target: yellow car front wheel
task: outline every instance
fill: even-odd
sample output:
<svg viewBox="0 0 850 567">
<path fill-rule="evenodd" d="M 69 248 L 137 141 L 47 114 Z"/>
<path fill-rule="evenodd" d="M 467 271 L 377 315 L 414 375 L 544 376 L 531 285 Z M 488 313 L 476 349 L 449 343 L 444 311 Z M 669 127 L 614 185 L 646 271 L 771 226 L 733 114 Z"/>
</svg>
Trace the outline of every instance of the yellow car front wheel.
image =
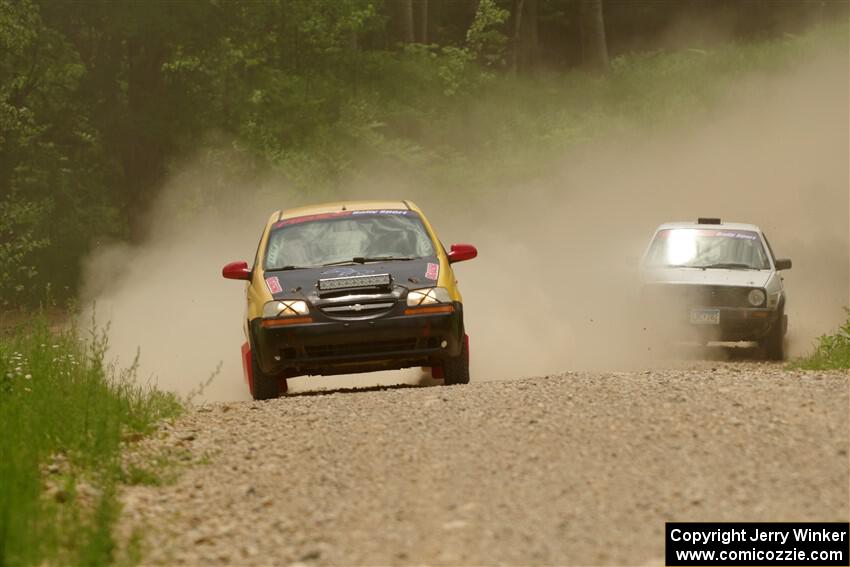
<svg viewBox="0 0 850 567">
<path fill-rule="evenodd" d="M 277 398 L 287 390 L 285 379 L 275 376 L 271 376 L 264 373 L 258 364 L 256 356 L 251 356 L 251 379 L 249 384 L 252 397 L 256 400 L 265 400 Z"/>
<path fill-rule="evenodd" d="M 469 342 L 468 335 L 464 335 L 461 353 L 457 356 L 446 359 L 443 367 L 444 385 L 468 384 L 470 379 L 469 364 Z"/>
</svg>

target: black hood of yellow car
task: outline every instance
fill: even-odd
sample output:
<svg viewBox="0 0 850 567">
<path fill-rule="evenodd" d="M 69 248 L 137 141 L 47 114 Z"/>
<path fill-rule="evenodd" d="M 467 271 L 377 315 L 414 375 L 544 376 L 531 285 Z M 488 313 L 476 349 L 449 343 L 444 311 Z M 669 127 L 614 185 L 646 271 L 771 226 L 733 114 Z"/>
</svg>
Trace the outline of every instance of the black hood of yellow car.
<svg viewBox="0 0 850 567">
<path fill-rule="evenodd" d="M 291 299 L 302 298 L 314 302 L 320 298 L 319 280 L 390 274 L 392 290 L 399 287 L 413 289 L 437 285 L 440 268 L 436 255 L 417 259 L 346 264 L 345 265 L 273 271 L 269 270 L 264 273 L 266 284 L 274 299 Z"/>
</svg>

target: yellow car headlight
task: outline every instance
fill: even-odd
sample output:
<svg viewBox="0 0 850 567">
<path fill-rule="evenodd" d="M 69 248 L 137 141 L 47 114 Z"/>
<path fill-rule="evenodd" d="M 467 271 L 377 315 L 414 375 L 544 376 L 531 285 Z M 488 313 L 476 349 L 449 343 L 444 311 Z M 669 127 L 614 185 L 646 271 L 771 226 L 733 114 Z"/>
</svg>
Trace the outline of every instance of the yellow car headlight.
<svg viewBox="0 0 850 567">
<path fill-rule="evenodd" d="M 263 310 L 263 318 L 270 318 L 304 315 L 308 314 L 309 310 L 306 302 L 302 300 L 282 300 L 265 303 Z"/>
<path fill-rule="evenodd" d="M 433 287 L 414 290 L 409 291 L 407 297 L 407 305 L 411 307 L 441 303 L 449 303 L 451 300 L 448 290 L 441 287 Z"/>
</svg>

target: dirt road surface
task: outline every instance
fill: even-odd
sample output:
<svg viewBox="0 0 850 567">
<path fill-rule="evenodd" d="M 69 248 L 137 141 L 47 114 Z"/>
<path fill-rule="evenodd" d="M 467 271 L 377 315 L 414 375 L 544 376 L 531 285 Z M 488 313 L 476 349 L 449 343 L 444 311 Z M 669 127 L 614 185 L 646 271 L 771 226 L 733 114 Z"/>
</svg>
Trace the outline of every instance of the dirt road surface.
<svg viewBox="0 0 850 567">
<path fill-rule="evenodd" d="M 135 486 L 125 490 L 122 531 L 143 530 L 145 564 L 238 565 L 578 564 L 663 565 L 665 521 L 846 521 L 850 518 L 848 486 L 848 374 L 787 371 L 780 365 L 751 362 L 692 362 L 686 368 L 625 373 L 578 373 L 449 387 L 416 387 L 292 396 L 275 401 L 216 404 L 197 408 L 136 447 L 137 459 L 163 453 L 182 462 L 175 482 L 161 486 Z"/>
</svg>

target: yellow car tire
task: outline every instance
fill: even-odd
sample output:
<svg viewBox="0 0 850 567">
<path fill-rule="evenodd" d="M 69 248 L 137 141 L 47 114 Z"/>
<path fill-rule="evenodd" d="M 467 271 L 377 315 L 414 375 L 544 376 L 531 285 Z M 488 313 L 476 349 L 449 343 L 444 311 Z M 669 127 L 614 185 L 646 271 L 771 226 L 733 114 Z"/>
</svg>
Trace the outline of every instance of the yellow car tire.
<svg viewBox="0 0 850 567">
<path fill-rule="evenodd" d="M 451 385 L 468 384 L 470 379 L 469 364 L 469 344 L 468 335 L 464 335 L 464 338 L 461 352 L 458 356 L 447 359 L 443 365 L 444 385 Z"/>
<path fill-rule="evenodd" d="M 267 375 L 263 373 L 257 362 L 256 357 L 251 356 L 252 376 L 251 393 L 254 400 L 265 400 L 278 398 L 282 393 L 286 391 L 285 379 Z"/>
</svg>

